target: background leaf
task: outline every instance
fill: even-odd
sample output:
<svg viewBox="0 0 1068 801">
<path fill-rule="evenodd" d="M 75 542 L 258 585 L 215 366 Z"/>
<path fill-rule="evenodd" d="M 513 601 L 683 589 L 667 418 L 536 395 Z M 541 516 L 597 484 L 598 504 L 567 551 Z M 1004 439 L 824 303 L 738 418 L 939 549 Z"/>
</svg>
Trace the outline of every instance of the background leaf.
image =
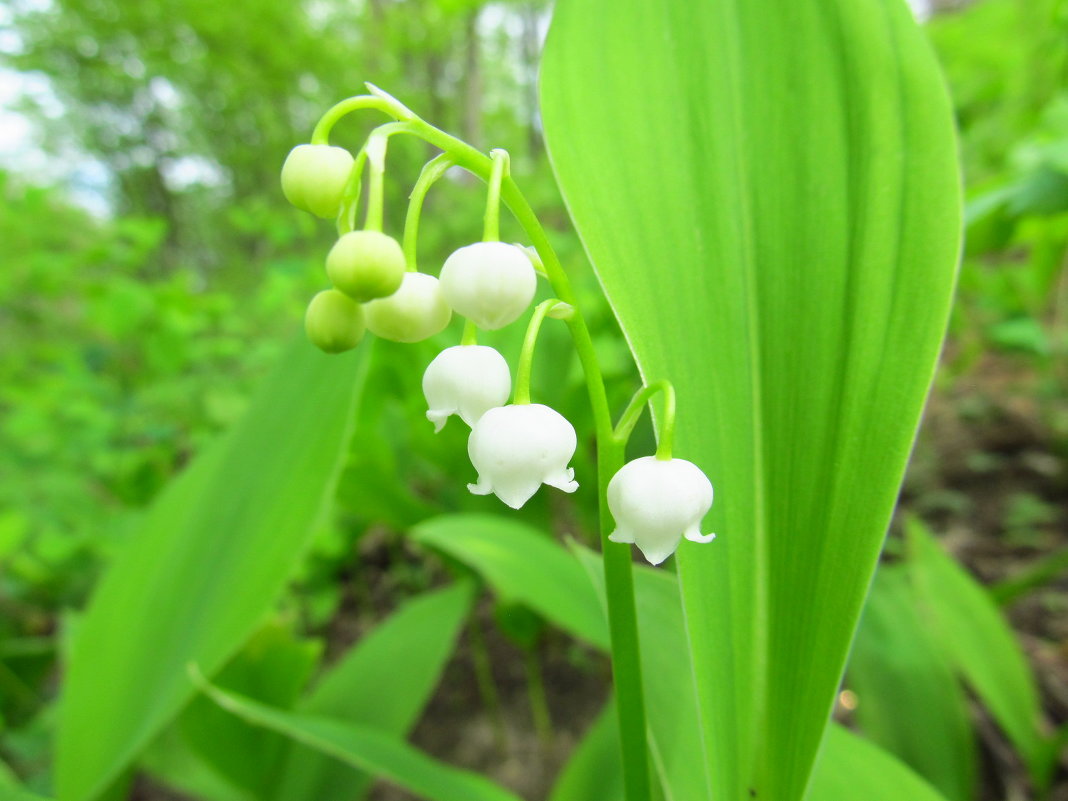
<svg viewBox="0 0 1068 801">
<path fill-rule="evenodd" d="M 557 778 L 548 801 L 587 801 L 594 798 L 604 801 L 624 801 L 624 791 L 617 717 L 614 700 L 610 699 L 605 708 L 588 730 Z"/>
<path fill-rule="evenodd" d="M 99 795 L 193 694 L 185 669 L 191 660 L 213 673 L 238 649 L 270 607 L 303 550 L 331 494 L 341 458 L 346 449 L 356 395 L 361 382 L 362 352 L 330 358 L 314 350 L 300 337 L 281 360 L 239 425 L 164 491 L 137 534 L 101 582 L 80 625 L 68 668 L 60 714 L 56 778 L 59 799 L 81 801 Z"/>
<path fill-rule="evenodd" d="M 290 713 L 263 705 L 206 683 L 202 689 L 223 708 L 253 723 L 284 734 L 302 743 L 385 779 L 421 797 L 436 801 L 520 801 L 517 797 L 479 775 L 448 766 L 429 757 L 401 740 L 371 728 L 325 718 Z"/>
<path fill-rule="evenodd" d="M 412 528 L 411 536 L 416 542 L 454 557 L 473 568 L 506 600 L 521 602 L 580 639 L 603 649 L 608 647 L 607 630 L 592 587 L 574 558 L 547 536 L 525 524 L 503 516 L 476 514 L 441 515 Z"/>
<path fill-rule="evenodd" d="M 937 628 L 943 648 L 956 669 L 974 690 L 1022 755 L 1036 784 L 1043 788 L 1049 781 L 1053 754 L 1040 728 L 1043 724 L 1037 689 L 1026 660 L 1014 635 L 997 606 L 985 589 L 941 549 L 922 523 L 912 518 L 906 526 L 909 549 L 909 567 L 925 612 Z"/>
<path fill-rule="evenodd" d="M 865 737 L 899 758 L 953 801 L 971 801 L 975 796 L 977 760 L 975 737 L 964 692 L 929 623 L 920 615 L 906 569 L 900 565 L 883 565 L 879 568 L 854 642 L 847 673 L 849 686 L 857 695 L 856 720 Z"/>
<path fill-rule="evenodd" d="M 705 755 L 716 798 L 791 801 L 804 793 L 892 509 L 946 325 L 959 245 L 960 199 L 950 107 L 936 66 L 904 3 L 897 0 L 646 2 L 639 0 L 560 0 L 545 50 L 540 85 L 549 154 L 573 219 L 646 380 L 672 379 L 678 392 L 677 454 L 706 468 L 718 492 L 709 528 L 721 536 L 711 547 L 683 543 L 678 560 L 698 689 Z"/>
<path fill-rule="evenodd" d="M 833 724 L 828 729 L 823 752 L 815 770 L 807 801 L 903 801 L 944 801 L 944 797 L 907 767 L 882 749 L 852 733 L 840 725 Z"/>
<path fill-rule="evenodd" d="M 458 634 L 470 608 L 474 590 L 466 581 L 410 600 L 389 618 L 361 639 L 319 682 L 300 706 L 300 712 L 360 724 L 399 738 L 405 738 L 430 697 L 455 646 Z M 331 757 L 294 743 L 286 756 L 273 797 L 279 801 L 314 801 L 330 797 L 354 799 L 362 796 L 372 783 L 369 776 Z"/>
</svg>

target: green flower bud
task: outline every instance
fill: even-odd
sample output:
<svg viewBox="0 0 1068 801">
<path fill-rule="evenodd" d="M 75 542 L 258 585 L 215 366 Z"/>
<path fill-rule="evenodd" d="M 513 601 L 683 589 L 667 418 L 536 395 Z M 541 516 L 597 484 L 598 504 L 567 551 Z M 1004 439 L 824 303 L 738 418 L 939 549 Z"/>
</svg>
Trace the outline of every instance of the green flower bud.
<svg viewBox="0 0 1068 801">
<path fill-rule="evenodd" d="M 420 341 L 442 331 L 449 323 L 452 312 L 442 295 L 436 278 L 426 274 L 414 272 L 405 272 L 400 288 L 388 297 L 372 301 L 366 305 L 366 319 L 368 329 L 380 337 L 399 342 L 412 343 Z"/>
<path fill-rule="evenodd" d="M 292 149 L 283 166 L 281 174 L 281 183 L 284 195 L 292 205 L 326 219 L 335 218 L 339 212 L 342 194 L 354 162 L 353 156 L 344 148 L 326 145 L 303 144 Z"/>
<path fill-rule="evenodd" d="M 362 306 L 337 289 L 329 289 L 318 293 L 309 304 L 305 318 L 305 328 L 308 338 L 315 346 L 328 353 L 339 353 L 354 348 L 361 340 L 365 331 L 364 311 Z"/>
<path fill-rule="evenodd" d="M 376 231 L 367 230 L 350 232 L 341 236 L 328 254 L 326 261 L 327 274 L 334 286 L 355 300 L 363 302 L 392 295 L 400 287 L 405 271 L 405 259 L 400 244 L 390 236 Z"/>
</svg>

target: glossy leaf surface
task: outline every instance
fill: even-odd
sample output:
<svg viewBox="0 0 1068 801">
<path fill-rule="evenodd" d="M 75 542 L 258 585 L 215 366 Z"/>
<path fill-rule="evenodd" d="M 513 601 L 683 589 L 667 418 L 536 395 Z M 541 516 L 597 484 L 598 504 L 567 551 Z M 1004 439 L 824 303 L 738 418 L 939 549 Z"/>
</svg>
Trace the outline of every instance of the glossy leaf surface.
<svg viewBox="0 0 1068 801">
<path fill-rule="evenodd" d="M 347 448 L 353 409 L 362 376 L 363 351 L 334 358 L 318 353 L 300 337 L 281 360 L 238 425 L 163 491 L 136 535 L 101 582 L 80 625 L 70 660 L 60 714 L 56 784 L 61 801 L 85 801 L 100 794 L 194 693 L 185 668 L 191 661 L 214 673 L 241 646 L 271 606 L 307 544 L 332 491 L 340 462 Z"/>
<path fill-rule="evenodd" d="M 571 214 L 646 380 L 673 380 L 678 396 L 677 456 L 699 463 L 716 486 L 716 502 L 704 529 L 720 534 L 714 545 L 681 545 L 679 568 L 698 691 L 704 753 L 716 799 L 795 801 L 804 793 L 901 479 L 945 329 L 959 248 L 960 202 L 951 110 L 935 63 L 905 4 L 899 0 L 647 2 L 641 0 L 560 0 L 546 47 L 540 85 L 548 149 Z"/>
</svg>

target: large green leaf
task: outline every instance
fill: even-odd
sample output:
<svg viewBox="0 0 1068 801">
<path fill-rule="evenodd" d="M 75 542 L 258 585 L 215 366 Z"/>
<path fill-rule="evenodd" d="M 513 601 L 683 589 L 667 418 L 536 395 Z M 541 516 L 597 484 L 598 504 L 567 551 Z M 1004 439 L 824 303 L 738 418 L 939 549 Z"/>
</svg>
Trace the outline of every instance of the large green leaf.
<svg viewBox="0 0 1068 801">
<path fill-rule="evenodd" d="M 721 535 L 714 545 L 682 544 L 679 567 L 698 688 L 705 754 L 717 799 L 798 799 L 806 786 L 903 473 L 946 324 L 959 247 L 960 199 L 950 107 L 935 63 L 902 0 L 661 0 L 559 0 L 545 52 L 541 80 L 542 108 L 550 155 L 572 217 L 647 381 L 670 378 L 678 391 L 677 455 L 700 463 L 718 489 L 709 528 Z"/>
<path fill-rule="evenodd" d="M 395 737 L 406 737 L 429 698 L 455 646 L 457 636 L 469 610 L 473 594 L 470 581 L 412 599 L 355 645 L 322 679 L 299 707 L 302 713 L 357 723 Z M 361 797 L 370 786 L 371 776 L 317 751 L 294 743 L 283 763 L 283 770 L 272 797 L 280 801 L 317 801 L 324 798 L 353 799 Z"/>
<path fill-rule="evenodd" d="M 582 569 L 568 553 L 549 538 L 524 523 L 502 516 L 483 514 L 455 514 L 438 516 L 413 527 L 411 534 L 413 540 L 463 561 L 478 572 L 503 598 L 525 604 L 567 631 L 593 645 L 607 648 L 608 635 L 596 597 Z"/>
<path fill-rule="evenodd" d="M 327 718 L 293 713 L 267 706 L 205 683 L 201 689 L 223 708 L 253 724 L 271 729 L 355 767 L 385 779 L 422 798 L 438 801 L 518 801 L 516 796 L 477 774 L 455 768 L 434 759 L 397 738 L 373 728 Z"/>
<path fill-rule="evenodd" d="M 851 654 L 847 673 L 849 686 L 857 694 L 857 721 L 865 736 L 902 760 L 953 801 L 971 801 L 975 797 L 977 758 L 975 737 L 963 688 L 946 657 L 930 622 L 921 615 L 905 567 L 884 564 L 878 571 Z"/>
<path fill-rule="evenodd" d="M 194 660 L 210 673 L 220 668 L 242 644 L 270 608 L 306 545 L 332 492 L 342 454 L 346 449 L 364 359 L 356 353 L 332 358 L 314 351 L 301 337 L 268 377 L 242 421 L 163 492 L 136 536 L 102 580 L 79 627 L 67 671 L 60 713 L 56 776 L 61 801 L 82 801 L 98 796 L 194 693 L 185 665 Z"/>
<path fill-rule="evenodd" d="M 990 711 L 1023 756 L 1038 787 L 1047 786 L 1054 756 L 1051 743 L 1042 733 L 1042 714 L 1037 687 L 1020 647 L 996 604 L 984 588 L 940 548 L 931 535 L 918 520 L 910 520 L 906 527 L 909 550 L 909 567 L 925 613 L 937 628 L 942 646 L 955 668 L 966 680 Z"/>
</svg>

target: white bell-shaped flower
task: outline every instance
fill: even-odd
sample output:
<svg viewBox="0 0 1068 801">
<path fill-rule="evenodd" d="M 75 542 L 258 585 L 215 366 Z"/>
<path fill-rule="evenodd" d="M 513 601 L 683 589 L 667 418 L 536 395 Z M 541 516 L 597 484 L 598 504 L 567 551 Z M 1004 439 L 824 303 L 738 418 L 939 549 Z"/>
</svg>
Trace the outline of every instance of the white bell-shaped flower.
<svg viewBox="0 0 1068 801">
<path fill-rule="evenodd" d="M 472 463 L 478 472 L 478 482 L 467 486 L 476 495 L 496 494 L 501 501 L 515 509 L 521 508 L 543 483 L 570 493 L 578 488 L 573 469 L 567 466 L 576 450 L 577 440 L 574 427 L 559 413 L 542 404 L 518 404 L 489 409 L 474 425 L 469 439 L 468 450 Z"/>
<path fill-rule="evenodd" d="M 404 343 L 416 343 L 441 332 L 449 323 L 452 312 L 441 294 L 438 280 L 432 276 L 416 272 L 405 272 L 399 288 L 391 295 L 371 301 L 364 306 L 367 329 L 381 338 Z"/>
<path fill-rule="evenodd" d="M 436 433 L 442 429 L 450 415 L 457 414 L 471 427 L 489 410 L 506 404 L 511 391 L 511 377 L 508 364 L 501 354 L 492 347 L 478 345 L 461 345 L 447 348 L 436 356 L 425 371 L 422 386 L 428 405 L 427 418 L 434 424 Z"/>
<path fill-rule="evenodd" d="M 682 537 L 697 543 L 710 542 L 716 534 L 701 535 L 699 528 L 702 519 L 711 507 L 713 500 L 713 487 L 703 472 L 691 462 L 680 459 L 660 459 L 648 455 L 629 462 L 614 475 L 607 488 L 607 501 L 617 527 L 609 537 L 613 542 L 635 544 L 652 565 L 660 564 L 677 549 Z"/>
<path fill-rule="evenodd" d="M 536 290 L 536 273 L 530 258 L 521 247 L 501 242 L 481 242 L 459 248 L 449 256 L 440 273 L 441 288 L 445 298 L 453 310 L 473 321 L 479 327 L 486 330 L 496 330 L 516 320 L 530 305 Z"/>
</svg>

